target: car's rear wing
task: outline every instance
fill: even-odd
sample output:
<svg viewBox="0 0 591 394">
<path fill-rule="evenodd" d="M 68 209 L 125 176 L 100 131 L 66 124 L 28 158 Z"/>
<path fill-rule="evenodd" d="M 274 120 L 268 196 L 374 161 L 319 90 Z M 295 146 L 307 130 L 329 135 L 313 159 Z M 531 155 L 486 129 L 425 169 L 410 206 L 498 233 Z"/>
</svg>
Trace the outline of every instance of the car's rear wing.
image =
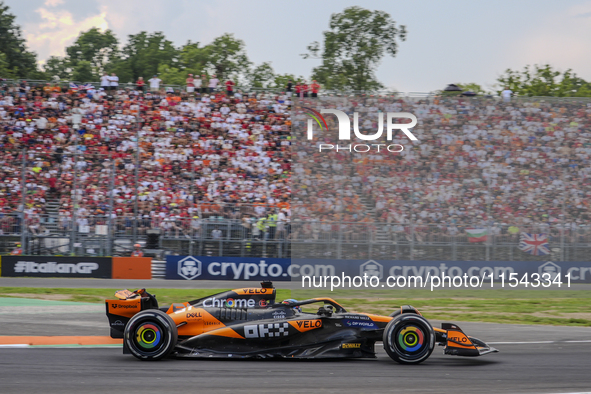
<svg viewBox="0 0 591 394">
<path fill-rule="evenodd" d="M 144 289 L 140 289 L 133 292 L 126 290 L 120 290 L 115 293 L 116 299 L 112 299 L 106 300 L 106 313 L 109 320 L 110 328 L 110 334 L 112 338 L 123 338 L 124 329 L 128 321 L 137 313 L 143 310 L 150 309 L 158 309 L 158 303 L 155 296 L 150 294 Z"/>
</svg>

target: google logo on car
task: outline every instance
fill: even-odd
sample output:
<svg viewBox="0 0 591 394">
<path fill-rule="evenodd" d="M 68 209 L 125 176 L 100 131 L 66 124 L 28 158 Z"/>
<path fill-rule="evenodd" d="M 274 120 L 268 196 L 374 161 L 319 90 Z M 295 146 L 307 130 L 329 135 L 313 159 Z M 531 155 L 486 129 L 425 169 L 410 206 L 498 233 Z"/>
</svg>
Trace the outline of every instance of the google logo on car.
<svg viewBox="0 0 591 394">
<path fill-rule="evenodd" d="M 228 298 L 227 300 L 226 298 L 226 306 L 230 308 L 232 308 L 236 306 L 236 302 L 232 298 Z"/>
</svg>

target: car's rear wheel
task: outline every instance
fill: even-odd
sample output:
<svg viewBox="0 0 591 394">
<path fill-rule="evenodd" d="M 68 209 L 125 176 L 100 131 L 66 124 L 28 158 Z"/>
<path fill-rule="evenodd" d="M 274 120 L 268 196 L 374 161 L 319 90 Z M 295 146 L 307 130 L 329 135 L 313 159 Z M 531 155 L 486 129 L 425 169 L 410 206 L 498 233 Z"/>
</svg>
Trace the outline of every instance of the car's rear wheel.
<svg viewBox="0 0 591 394">
<path fill-rule="evenodd" d="M 432 326 L 425 318 L 420 315 L 408 313 L 399 315 L 389 322 L 384 331 L 383 338 L 384 347 L 389 356 L 394 360 L 402 364 L 417 364 L 422 362 L 430 356 L 434 348 L 435 342 L 435 335 Z"/>
<path fill-rule="evenodd" d="M 177 328 L 173 320 L 165 313 L 159 310 L 146 310 L 140 312 L 133 316 L 125 327 L 124 336 L 125 343 L 130 352 L 137 358 L 141 360 L 159 360 L 169 355 L 174 348 L 178 338 Z"/>
</svg>

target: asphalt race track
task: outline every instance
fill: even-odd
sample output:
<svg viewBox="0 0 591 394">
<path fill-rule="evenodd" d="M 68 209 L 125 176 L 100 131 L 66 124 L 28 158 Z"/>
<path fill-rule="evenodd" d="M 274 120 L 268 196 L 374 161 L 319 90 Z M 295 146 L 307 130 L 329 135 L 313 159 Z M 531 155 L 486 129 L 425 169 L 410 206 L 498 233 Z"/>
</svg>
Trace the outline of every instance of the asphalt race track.
<svg viewBox="0 0 591 394">
<path fill-rule="evenodd" d="M 47 349 L 0 349 L 0 389 L 2 393 L 117 392 L 217 392 L 300 393 L 336 392 L 374 393 L 387 392 L 426 393 L 548 393 L 588 391 L 591 387 L 590 360 L 590 344 L 558 343 L 502 346 L 502 353 L 478 359 L 444 357 L 439 349 L 423 364 L 416 366 L 402 366 L 391 361 L 383 351 L 373 360 L 316 361 L 269 360 L 251 361 L 232 360 L 228 361 L 206 360 L 167 360 L 159 362 L 141 362 L 130 356 L 123 356 L 119 348 Z"/>
<path fill-rule="evenodd" d="M 292 360 L 203 360 L 171 359 L 158 362 L 142 362 L 129 355 L 123 355 L 120 347 L 30 347 L 26 348 L 0 347 L 0 393 L 104 393 L 131 392 L 154 393 L 188 392 L 205 393 L 237 392 L 242 393 L 371 393 L 392 392 L 415 393 L 570 393 L 591 392 L 591 328 L 512 325 L 457 322 L 467 333 L 490 343 L 502 352 L 478 358 L 445 357 L 438 346 L 431 357 L 421 365 L 405 366 L 392 362 L 378 343 L 378 358 L 369 360 L 322 360 L 314 361 Z M 26 300 L 18 305 L 11 305 L 12 300 L 0 297 L 0 336 L 21 335 L 109 335 L 104 305 L 32 300 Z M 432 321 L 436 327 L 441 322 Z"/>
</svg>

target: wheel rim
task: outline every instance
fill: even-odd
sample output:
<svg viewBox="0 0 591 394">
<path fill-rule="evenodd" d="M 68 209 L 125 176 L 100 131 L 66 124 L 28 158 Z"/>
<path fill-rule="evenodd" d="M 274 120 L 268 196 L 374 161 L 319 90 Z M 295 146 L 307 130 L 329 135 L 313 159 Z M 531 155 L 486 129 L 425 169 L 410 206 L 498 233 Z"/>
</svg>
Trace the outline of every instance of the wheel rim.
<svg viewBox="0 0 591 394">
<path fill-rule="evenodd" d="M 403 350 L 408 353 L 413 353 L 419 350 L 423 347 L 425 335 L 421 329 L 415 326 L 408 326 L 399 331 L 397 339 L 398 343 Z"/>
<path fill-rule="evenodd" d="M 392 339 L 394 340 L 394 348 L 396 352 L 401 357 L 408 360 L 414 360 L 421 359 L 425 354 L 429 352 L 429 347 L 428 334 L 421 325 L 408 324 L 401 327 L 393 333 Z"/>
<path fill-rule="evenodd" d="M 158 350 L 162 346 L 163 342 L 163 334 L 162 330 L 159 326 L 155 324 L 150 322 L 141 323 L 135 331 L 134 341 L 141 350 L 152 352 Z"/>
</svg>

